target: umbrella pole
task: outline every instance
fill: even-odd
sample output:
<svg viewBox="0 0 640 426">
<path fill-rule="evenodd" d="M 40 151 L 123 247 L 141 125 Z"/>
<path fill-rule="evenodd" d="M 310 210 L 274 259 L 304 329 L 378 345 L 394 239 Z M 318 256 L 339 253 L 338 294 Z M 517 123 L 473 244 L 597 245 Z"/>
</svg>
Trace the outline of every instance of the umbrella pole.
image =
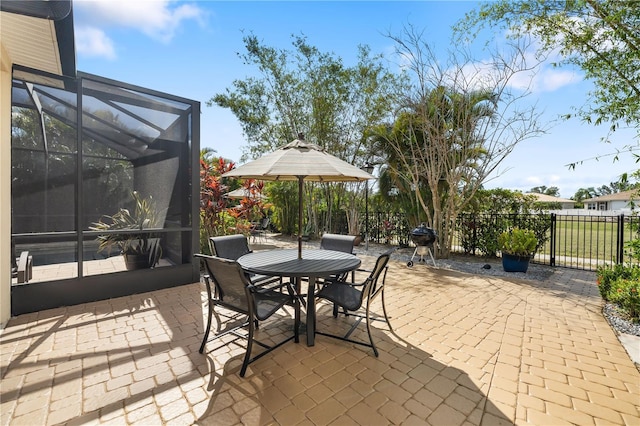
<svg viewBox="0 0 640 426">
<path fill-rule="evenodd" d="M 298 175 L 298 180 L 299 186 L 298 190 L 299 200 L 298 224 L 298 259 L 302 259 L 302 228 L 303 224 L 302 220 L 303 216 L 303 177 Z"/>
</svg>

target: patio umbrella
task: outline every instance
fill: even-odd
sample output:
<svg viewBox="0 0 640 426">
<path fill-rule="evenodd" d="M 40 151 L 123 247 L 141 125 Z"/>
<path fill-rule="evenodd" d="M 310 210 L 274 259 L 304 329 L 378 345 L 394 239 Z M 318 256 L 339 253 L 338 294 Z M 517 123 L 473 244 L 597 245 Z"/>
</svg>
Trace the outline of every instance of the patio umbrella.
<svg viewBox="0 0 640 426">
<path fill-rule="evenodd" d="M 320 146 L 304 141 L 304 134 L 299 134 L 297 139 L 277 150 L 236 168 L 222 175 L 224 177 L 249 178 L 262 180 L 281 181 L 298 181 L 299 204 L 298 221 L 298 257 L 302 258 L 302 235 L 301 231 L 303 210 L 302 200 L 303 186 L 303 181 L 332 182 L 365 181 L 374 177 L 368 173 L 324 151 Z"/>
<path fill-rule="evenodd" d="M 245 198 L 262 200 L 267 198 L 266 196 L 258 192 L 254 193 L 251 192 L 245 188 L 238 188 L 238 189 L 225 193 L 224 196 L 228 198 L 235 199 L 241 199 Z"/>
</svg>

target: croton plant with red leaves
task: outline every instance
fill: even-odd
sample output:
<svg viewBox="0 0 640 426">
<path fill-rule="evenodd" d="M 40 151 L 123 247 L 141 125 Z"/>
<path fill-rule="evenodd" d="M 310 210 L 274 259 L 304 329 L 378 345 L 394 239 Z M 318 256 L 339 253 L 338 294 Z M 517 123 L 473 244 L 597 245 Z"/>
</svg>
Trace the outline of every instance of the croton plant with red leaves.
<svg viewBox="0 0 640 426">
<path fill-rule="evenodd" d="M 231 205 L 231 200 L 224 195 L 229 191 L 229 186 L 223 183 L 220 176 L 236 167 L 233 162 L 226 163 L 221 157 L 210 163 L 200 159 L 200 204 L 201 226 L 201 249 L 206 250 L 208 246 L 207 242 L 209 237 L 213 236 L 237 233 L 249 234 L 253 223 L 257 222 L 266 216 L 266 212 L 272 205 L 263 202 L 262 194 L 264 187 L 264 182 L 253 179 L 246 179 L 242 185 L 248 195 L 239 201 L 238 205 Z"/>
<path fill-rule="evenodd" d="M 210 164 L 200 158 L 200 203 L 201 225 L 205 232 L 208 236 L 225 235 L 225 228 L 224 213 L 228 208 L 229 200 L 224 195 L 228 190 L 228 186 L 223 184 L 221 179 L 221 175 L 233 169 L 235 165 L 233 162 L 226 163 L 221 157 Z"/>
</svg>

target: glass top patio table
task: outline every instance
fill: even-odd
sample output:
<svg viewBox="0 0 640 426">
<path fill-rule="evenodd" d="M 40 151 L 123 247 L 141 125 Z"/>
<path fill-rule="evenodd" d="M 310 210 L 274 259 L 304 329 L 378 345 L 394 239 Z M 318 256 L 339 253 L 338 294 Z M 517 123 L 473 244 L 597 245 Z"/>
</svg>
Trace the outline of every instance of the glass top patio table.
<svg viewBox="0 0 640 426">
<path fill-rule="evenodd" d="M 302 251 L 302 258 L 298 259 L 298 249 L 277 249 L 279 250 L 258 251 L 241 256 L 238 260 L 243 269 L 251 273 L 263 275 L 288 277 L 295 279 L 298 293 L 301 289 L 301 278 L 308 277 L 306 328 L 308 346 L 314 346 L 315 330 L 315 298 L 313 297 L 317 278 L 325 277 L 355 270 L 361 265 L 361 260 L 352 254 L 337 251 L 312 249 Z"/>
</svg>

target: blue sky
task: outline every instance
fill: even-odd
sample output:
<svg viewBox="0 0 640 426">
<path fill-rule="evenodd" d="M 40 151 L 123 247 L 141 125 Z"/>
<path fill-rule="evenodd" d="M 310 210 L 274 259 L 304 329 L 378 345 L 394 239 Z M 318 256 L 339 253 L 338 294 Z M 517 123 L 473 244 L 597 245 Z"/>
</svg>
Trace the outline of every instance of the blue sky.
<svg viewBox="0 0 640 426">
<path fill-rule="evenodd" d="M 252 33 L 269 46 L 286 49 L 291 48 L 291 35 L 305 34 L 309 43 L 324 52 L 334 52 L 347 66 L 355 63 L 358 45 L 369 45 L 372 53 L 391 54 L 394 44 L 385 34 L 400 35 L 407 24 L 422 30 L 437 51 L 445 52 L 450 45 L 451 26 L 478 3 L 465 1 L 378 1 L 374 2 L 240 1 L 74 0 L 77 60 L 79 70 L 195 100 L 202 102 L 201 131 L 201 147 L 213 147 L 218 154 L 235 161 L 239 160 L 246 142 L 235 116 L 224 108 L 206 106 L 206 101 L 231 86 L 233 81 L 253 74 L 255 70 L 243 65 L 236 53 L 243 52 L 242 33 Z M 588 126 L 576 121 L 557 122 L 546 135 L 522 142 L 500 167 L 501 175 L 486 183 L 487 188 L 500 187 L 525 191 L 540 185 L 559 187 L 561 197 L 569 198 L 581 187 L 596 187 L 617 180 L 622 173 L 639 169 L 630 154 L 623 154 L 616 163 L 609 157 L 588 161 L 570 171 L 565 164 L 599 156 L 638 142 L 631 131 L 617 131 L 608 145 L 600 141 L 607 132 L 607 127 Z M 545 111 L 544 118 L 549 121 L 583 103 L 590 86 L 578 72 L 546 66 L 539 72 L 532 101 Z"/>
</svg>

